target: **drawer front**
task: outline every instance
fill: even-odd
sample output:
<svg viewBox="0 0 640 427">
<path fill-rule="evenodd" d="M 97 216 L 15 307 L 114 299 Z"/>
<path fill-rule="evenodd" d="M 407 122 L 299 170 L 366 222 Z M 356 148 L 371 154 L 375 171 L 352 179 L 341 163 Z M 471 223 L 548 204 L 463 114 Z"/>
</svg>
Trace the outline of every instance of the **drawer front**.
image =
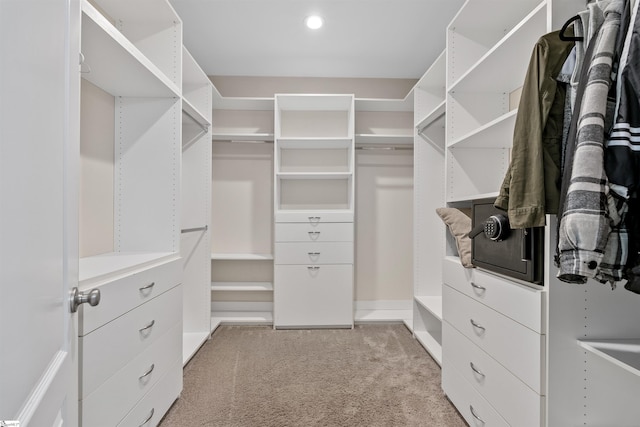
<svg viewBox="0 0 640 427">
<path fill-rule="evenodd" d="M 126 416 L 117 426 L 124 427 L 156 426 L 180 394 L 183 386 L 182 365 L 181 360 L 177 360 L 169 370 L 148 393 Z"/>
<path fill-rule="evenodd" d="M 353 253 L 353 242 L 311 242 L 305 243 L 301 242 L 297 243 L 275 243 L 275 264 L 313 264 L 352 264 L 354 256 Z"/>
<path fill-rule="evenodd" d="M 275 226 L 275 242 L 350 242 L 354 240 L 354 230 L 353 223 L 277 223 Z"/>
<path fill-rule="evenodd" d="M 332 222 L 354 222 L 354 213 L 349 211 L 320 211 L 284 212 L 280 211 L 275 213 L 275 222 L 296 222 L 309 223 Z"/>
<path fill-rule="evenodd" d="M 458 262 L 446 257 L 443 262 L 443 280 L 447 285 L 488 306 L 539 333 L 544 333 L 543 320 L 545 316 L 542 291 L 537 289 L 516 283 L 478 269 L 466 269 Z"/>
<path fill-rule="evenodd" d="M 172 328 L 142 353 L 102 384 L 97 390 L 81 401 L 81 415 L 84 426 L 112 426 L 118 424 L 143 396 L 171 369 L 176 369 L 175 361 L 182 358 L 181 352 L 182 322 Z M 178 366 L 177 368 L 181 374 L 182 369 Z"/>
<path fill-rule="evenodd" d="M 471 427 L 509 427 L 509 425 L 496 411 L 455 369 L 442 369 L 442 387 L 444 392 L 456 407 L 457 409 Z M 518 426 L 521 424 L 514 424 Z"/>
<path fill-rule="evenodd" d="M 476 301 L 448 286 L 443 286 L 443 320 L 448 322 L 471 341 L 495 359 L 539 394 L 543 394 L 543 378 L 542 371 L 545 351 L 544 336 L 522 325 Z"/>
<path fill-rule="evenodd" d="M 101 295 L 100 303 L 94 307 L 89 307 L 85 304 L 81 305 L 79 311 L 79 336 L 85 335 L 136 307 L 148 301 L 180 283 L 182 271 L 182 259 L 176 259 L 171 261 L 155 266 L 146 269 L 118 279 L 110 281 L 94 287 L 100 289 Z"/>
<path fill-rule="evenodd" d="M 494 359 L 471 342 L 446 322 L 443 322 L 443 370 L 453 369 L 463 376 L 500 414 L 511 426 L 534 427 L 540 427 L 543 423 L 543 398 L 524 383 L 508 371 Z"/>
<path fill-rule="evenodd" d="M 319 266 L 275 265 L 274 270 L 274 323 L 276 327 L 333 326 L 353 326 L 353 265 L 323 265 Z"/>
<path fill-rule="evenodd" d="M 120 317 L 87 335 L 79 339 L 81 374 L 81 383 L 80 397 L 84 398 L 94 391 L 105 381 L 151 345 L 171 328 L 180 322 L 182 317 L 182 286 L 177 286 L 172 289 Z"/>
</svg>

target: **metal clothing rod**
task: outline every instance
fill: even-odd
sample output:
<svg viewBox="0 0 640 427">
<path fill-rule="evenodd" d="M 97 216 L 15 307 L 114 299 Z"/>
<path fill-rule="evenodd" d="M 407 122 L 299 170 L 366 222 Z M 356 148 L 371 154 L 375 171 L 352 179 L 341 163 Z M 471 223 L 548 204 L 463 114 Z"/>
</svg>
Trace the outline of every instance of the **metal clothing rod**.
<svg viewBox="0 0 640 427">
<path fill-rule="evenodd" d="M 208 132 L 209 126 L 210 125 L 205 125 L 201 123 L 192 115 L 187 111 L 186 110 L 182 110 L 182 112 L 196 123 L 205 133 Z"/>
<path fill-rule="evenodd" d="M 413 150 L 413 147 L 409 147 L 383 146 L 369 146 L 365 147 L 355 147 L 356 150 L 383 150 L 387 151 L 406 150 Z"/>
<path fill-rule="evenodd" d="M 187 233 L 199 231 L 204 231 L 208 230 L 208 225 L 205 225 L 205 226 L 193 228 L 183 229 L 181 231 L 182 234 Z"/>
</svg>

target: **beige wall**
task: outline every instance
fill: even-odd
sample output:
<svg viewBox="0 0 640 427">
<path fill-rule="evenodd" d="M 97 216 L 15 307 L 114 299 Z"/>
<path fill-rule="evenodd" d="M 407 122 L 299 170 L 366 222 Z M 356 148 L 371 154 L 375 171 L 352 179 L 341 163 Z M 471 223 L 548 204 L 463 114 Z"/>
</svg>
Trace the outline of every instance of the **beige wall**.
<svg viewBox="0 0 640 427">
<path fill-rule="evenodd" d="M 355 301 L 410 300 L 413 296 L 413 151 L 371 151 L 361 150 L 357 155 L 356 186 L 356 228 Z"/>
</svg>

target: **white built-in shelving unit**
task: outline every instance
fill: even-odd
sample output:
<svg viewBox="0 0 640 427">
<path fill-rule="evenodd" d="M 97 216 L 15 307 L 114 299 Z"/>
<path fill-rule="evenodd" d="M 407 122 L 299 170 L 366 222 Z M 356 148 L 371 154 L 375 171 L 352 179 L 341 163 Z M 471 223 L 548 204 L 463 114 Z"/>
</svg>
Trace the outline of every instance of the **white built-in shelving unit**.
<svg viewBox="0 0 640 427">
<path fill-rule="evenodd" d="M 209 281 L 211 265 L 210 258 L 211 194 L 211 135 L 212 113 L 212 84 L 188 51 L 183 49 L 182 112 L 182 141 L 181 190 L 182 216 L 181 251 L 183 266 L 183 364 L 189 360 L 210 335 L 211 310 Z"/>
<path fill-rule="evenodd" d="M 446 55 L 442 52 L 414 87 L 414 245 L 413 280 L 414 284 L 413 321 L 413 334 L 438 363 L 442 363 L 441 323 L 442 319 L 442 271 L 441 260 L 445 254 L 445 230 L 434 209 L 444 206 L 444 147 L 445 143 L 444 122 L 446 112 L 445 101 Z"/>
<path fill-rule="evenodd" d="M 209 288 L 212 309 L 211 329 L 216 329 L 219 324 L 238 324 L 271 325 L 273 321 L 273 211 L 272 207 L 273 183 L 273 112 L 274 98 L 250 98 L 222 96 L 214 85 L 213 96 L 213 120 L 212 139 L 213 143 L 212 202 L 211 278 Z"/>
<path fill-rule="evenodd" d="M 354 200 L 355 173 L 354 150 L 354 95 L 329 95 L 275 94 L 274 199 L 275 239 L 274 278 L 274 326 L 282 328 L 295 327 L 349 327 L 353 326 Z"/>
<path fill-rule="evenodd" d="M 542 381 L 546 371 L 545 357 L 546 335 L 542 320 L 544 316 L 543 290 L 528 287 L 484 272 L 462 268 L 454 239 L 447 233 L 442 268 L 442 310 L 441 314 L 442 374 L 442 388 L 469 424 L 481 422 L 494 425 L 545 426 L 545 397 L 547 393 Z M 486 2 L 468 0 L 448 26 L 445 62 L 446 73 L 445 166 L 445 199 L 449 207 L 469 208 L 472 200 L 496 196 L 508 167 L 517 107 L 513 97 L 523 84 L 533 47 L 540 36 L 546 33 L 551 4 L 540 0 Z M 516 348 L 527 350 L 510 352 L 499 342 L 491 338 L 497 333 Z M 501 13 L 487 13 L 490 8 Z"/>
<path fill-rule="evenodd" d="M 80 425 L 136 425 L 143 423 L 157 424 L 181 391 L 183 358 L 183 276 L 180 258 L 182 215 L 181 196 L 183 132 L 183 113 L 197 121 L 206 122 L 210 103 L 198 114 L 199 102 L 183 80 L 182 23 L 168 1 L 82 0 L 80 29 L 81 51 L 80 167 L 79 228 L 79 287 L 82 292 L 96 287 L 102 294 L 100 304 L 90 310 L 83 307 L 79 310 L 79 383 Z M 151 366 L 154 374 L 140 377 Z"/>
</svg>

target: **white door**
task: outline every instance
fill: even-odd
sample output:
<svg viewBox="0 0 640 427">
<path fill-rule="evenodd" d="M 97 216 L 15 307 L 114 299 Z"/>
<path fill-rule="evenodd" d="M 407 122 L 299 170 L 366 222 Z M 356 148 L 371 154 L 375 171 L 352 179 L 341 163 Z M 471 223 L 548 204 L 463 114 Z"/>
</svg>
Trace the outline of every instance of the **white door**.
<svg viewBox="0 0 640 427">
<path fill-rule="evenodd" d="M 76 315 L 69 314 L 69 289 L 77 283 L 77 180 L 76 176 L 77 161 L 72 155 L 78 143 L 79 76 L 78 71 L 79 43 L 79 0 L 0 0 L 0 420 L 17 422 L 3 424 L 25 426 L 74 426 L 78 424 Z"/>
</svg>

